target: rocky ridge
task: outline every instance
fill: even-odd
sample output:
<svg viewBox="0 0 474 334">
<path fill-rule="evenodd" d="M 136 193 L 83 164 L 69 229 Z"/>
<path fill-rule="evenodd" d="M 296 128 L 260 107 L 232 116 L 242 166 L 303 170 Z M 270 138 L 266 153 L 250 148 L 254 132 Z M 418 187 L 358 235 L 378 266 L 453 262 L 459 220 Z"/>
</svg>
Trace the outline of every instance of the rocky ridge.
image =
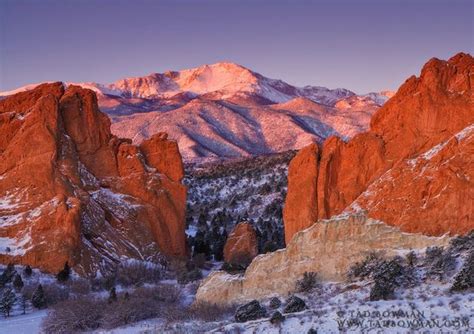
<svg viewBox="0 0 474 334">
<path fill-rule="evenodd" d="M 319 147 L 312 146 L 300 151 L 290 166 L 288 194 L 284 211 L 284 217 L 287 243 L 298 230 L 309 226 L 318 219 L 328 218 L 344 211 L 352 205 L 352 211 L 365 210 L 370 217 L 381 219 L 388 224 L 399 226 L 404 231 L 434 235 L 466 233 L 474 228 L 473 183 L 473 147 L 471 126 L 474 122 L 473 85 L 474 57 L 461 53 L 446 61 L 432 59 L 423 68 L 419 78 L 413 76 L 406 81 L 392 98 L 373 115 L 369 131 L 355 136 L 347 143 L 337 137 L 330 137 Z M 306 200 L 298 200 L 302 193 L 306 194 Z"/>
<path fill-rule="evenodd" d="M 398 228 L 389 226 L 379 221 L 371 219 L 360 215 L 343 215 L 327 220 L 321 220 L 306 229 L 296 233 L 285 249 L 257 256 L 247 269 L 243 275 L 234 275 L 221 271 L 211 273 L 201 284 L 197 292 L 196 301 L 222 304 L 240 303 L 259 298 L 268 298 L 273 295 L 287 295 L 295 291 L 296 281 L 302 277 L 305 272 L 317 272 L 319 277 L 325 281 L 341 281 L 346 278 L 346 274 L 351 265 L 362 260 L 368 253 L 381 251 L 388 256 L 400 255 L 411 250 L 419 251 L 429 246 L 446 246 L 450 240 L 448 236 L 438 237 L 431 237 L 401 232 Z"/>
</svg>

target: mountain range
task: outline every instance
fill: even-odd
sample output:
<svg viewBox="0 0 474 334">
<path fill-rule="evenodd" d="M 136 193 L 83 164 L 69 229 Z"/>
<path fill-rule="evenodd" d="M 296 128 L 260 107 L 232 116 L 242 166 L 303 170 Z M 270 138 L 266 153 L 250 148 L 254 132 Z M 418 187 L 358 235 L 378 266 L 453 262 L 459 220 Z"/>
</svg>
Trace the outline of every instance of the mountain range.
<svg viewBox="0 0 474 334">
<path fill-rule="evenodd" d="M 185 161 L 199 161 L 211 158 L 225 158 L 274 153 L 291 149 L 299 149 L 314 141 L 319 142 L 332 135 L 336 135 L 346 140 L 367 129 L 372 115 L 394 93 L 389 91 L 359 95 L 347 89 L 332 89 L 316 86 L 295 87 L 281 80 L 271 79 L 235 63 L 223 62 L 180 71 L 168 71 L 164 73 L 154 73 L 144 77 L 126 78 L 110 84 L 88 83 L 73 83 L 96 92 L 100 109 L 112 119 L 112 132 L 117 136 L 131 139 L 136 145 L 158 132 L 167 132 L 171 140 L 176 140 Z M 31 89 L 37 85 L 29 85 L 12 91 L 1 92 L 0 97 Z"/>
</svg>

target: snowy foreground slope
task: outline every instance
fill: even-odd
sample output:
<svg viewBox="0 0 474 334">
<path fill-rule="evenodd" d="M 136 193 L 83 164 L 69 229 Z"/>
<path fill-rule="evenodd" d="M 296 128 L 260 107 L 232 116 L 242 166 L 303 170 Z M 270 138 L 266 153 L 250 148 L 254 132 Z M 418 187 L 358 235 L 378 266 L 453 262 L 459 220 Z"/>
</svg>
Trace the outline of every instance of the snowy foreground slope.
<svg viewBox="0 0 474 334">
<path fill-rule="evenodd" d="M 73 274 L 68 283 L 55 283 L 55 277 L 34 271 L 30 278 L 25 278 L 25 288 L 41 282 L 59 300 L 47 310 L 37 310 L 29 305 L 24 316 L 20 307 L 15 307 L 12 318 L 0 318 L 0 333 L 40 333 L 46 328 L 64 328 L 60 331 L 45 331 L 71 333 L 70 324 L 93 324 L 97 315 L 97 304 L 110 309 L 112 313 L 104 318 L 97 318 L 99 328 L 82 327 L 81 331 L 91 333 L 313 333 L 412 333 L 470 333 L 474 331 L 474 297 L 472 279 L 474 267 L 474 234 L 465 237 L 452 239 L 446 247 L 432 247 L 416 252 L 400 251 L 401 256 L 387 256 L 383 252 L 369 253 L 364 260 L 353 264 L 347 274 L 347 278 L 339 282 L 321 281 L 316 274 L 314 279 L 303 278 L 296 281 L 294 291 L 288 295 L 280 294 L 278 290 L 251 303 L 257 303 L 259 309 L 240 312 L 244 303 L 227 307 L 220 307 L 196 302 L 194 298 L 198 282 L 178 283 L 172 273 L 164 274 L 160 281 L 139 286 L 126 285 L 121 281 L 116 285 L 117 301 L 111 301 L 107 291 L 93 289 L 88 292 L 84 289 L 85 282 Z M 137 295 L 141 290 L 151 294 L 161 290 L 160 298 L 172 300 L 170 294 L 176 294 L 175 302 L 153 305 L 147 305 L 154 300 Z M 205 276 L 217 267 L 207 263 L 202 271 Z M 69 288 L 69 299 L 58 292 Z M 111 324 L 124 322 L 128 325 L 117 327 Z M 289 303 L 296 297 L 301 298 L 298 303 Z M 74 313 L 82 316 L 76 320 Z M 16 267 L 19 272 L 25 269 Z M 58 327 L 62 321 L 64 327 Z"/>
</svg>

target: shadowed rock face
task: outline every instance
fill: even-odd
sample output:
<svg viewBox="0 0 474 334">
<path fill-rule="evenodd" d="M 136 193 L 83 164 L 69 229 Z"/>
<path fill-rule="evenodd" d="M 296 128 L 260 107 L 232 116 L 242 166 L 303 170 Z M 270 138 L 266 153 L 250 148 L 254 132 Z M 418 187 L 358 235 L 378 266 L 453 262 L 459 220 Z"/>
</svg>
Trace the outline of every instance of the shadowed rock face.
<svg viewBox="0 0 474 334">
<path fill-rule="evenodd" d="M 196 301 L 223 304 L 240 303 L 254 299 L 267 298 L 273 295 L 287 295 L 295 291 L 296 281 L 302 278 L 305 272 L 317 272 L 319 277 L 323 280 L 332 281 L 340 281 L 346 278 L 346 274 L 351 265 L 363 259 L 371 251 L 383 251 L 386 256 L 400 255 L 402 251 L 421 250 L 429 246 L 446 246 L 449 242 L 450 238 L 446 236 L 440 237 L 432 237 L 416 234 L 402 233 L 399 228 L 390 226 L 362 215 L 345 215 L 328 220 L 321 220 L 310 227 L 295 234 L 285 249 L 257 256 L 246 270 L 244 275 L 234 275 L 221 271 L 211 273 L 201 284 L 197 292 Z"/>
<path fill-rule="evenodd" d="M 347 209 L 353 211 L 365 210 L 370 217 L 381 219 L 387 224 L 399 226 L 404 231 L 436 235 L 465 233 L 474 228 L 473 142 L 470 127 L 474 122 L 474 99 L 473 95 L 474 79 L 474 58 L 467 54 L 460 53 L 447 61 L 432 59 L 423 68 L 419 78 L 413 76 L 406 81 L 389 101 L 375 113 L 371 121 L 371 128 L 368 132 L 357 135 L 347 143 L 336 137 L 327 139 L 320 149 L 302 149 L 290 164 L 288 193 L 284 209 L 285 235 L 287 243 L 297 231 L 314 223 L 317 219 L 328 218 Z M 445 146 L 447 140 L 450 144 L 441 151 L 436 150 L 437 145 Z M 303 200 L 296 200 L 301 194 L 305 194 Z M 419 158 L 424 154 L 431 159 Z M 303 165 L 298 161 L 307 161 Z"/>
<path fill-rule="evenodd" d="M 183 168 L 180 154 L 176 143 L 167 140 L 165 134 L 158 134 L 146 141 L 139 147 L 132 145 L 130 140 L 120 139 L 111 134 L 109 118 L 98 110 L 95 92 L 75 86 L 70 86 L 65 90 L 61 83 L 43 84 L 33 90 L 17 94 L 0 101 L 0 261 L 27 264 L 55 273 L 68 261 L 81 274 L 93 273 L 97 270 L 105 270 L 122 257 L 152 260 L 160 252 L 172 256 L 184 256 L 186 252 L 185 245 L 184 222 L 186 189 L 181 183 Z"/>
</svg>

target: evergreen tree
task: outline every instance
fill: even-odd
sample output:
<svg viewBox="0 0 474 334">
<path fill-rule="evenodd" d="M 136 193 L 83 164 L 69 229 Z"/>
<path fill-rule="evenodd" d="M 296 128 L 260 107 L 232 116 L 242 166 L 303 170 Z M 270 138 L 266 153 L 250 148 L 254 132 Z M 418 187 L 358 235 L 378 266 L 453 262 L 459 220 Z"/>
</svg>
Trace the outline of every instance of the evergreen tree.
<svg viewBox="0 0 474 334">
<path fill-rule="evenodd" d="M 68 262 L 66 262 L 63 269 L 56 275 L 58 281 L 63 282 L 67 281 L 69 279 L 71 270 L 68 264 Z"/>
<path fill-rule="evenodd" d="M 23 312 L 23 314 L 26 314 L 27 304 L 28 306 L 28 300 L 27 296 L 23 294 L 21 297 L 20 302 Z"/>
<path fill-rule="evenodd" d="M 112 287 L 109 292 L 108 302 L 111 303 L 117 301 L 116 287 Z"/>
<path fill-rule="evenodd" d="M 32 268 L 28 265 L 27 265 L 24 270 L 23 272 L 26 277 L 30 277 L 32 274 Z"/>
<path fill-rule="evenodd" d="M 19 291 L 23 288 L 24 284 L 22 279 L 21 276 L 22 275 L 16 274 L 13 280 L 13 285 L 16 290 Z"/>
<path fill-rule="evenodd" d="M 11 282 L 13 278 L 15 273 L 15 269 L 13 264 L 11 263 L 10 262 L 7 266 L 7 267 L 0 276 L 0 287 L 2 287 Z"/>
<path fill-rule="evenodd" d="M 40 283 L 34 292 L 31 299 L 32 305 L 36 308 L 41 309 L 45 307 L 46 307 L 46 300 L 43 288 L 41 284 Z"/>
<path fill-rule="evenodd" d="M 4 289 L 0 297 L 0 309 L 2 313 L 3 313 L 5 317 L 9 317 L 12 309 L 16 300 L 16 298 L 15 293 L 9 288 L 5 288 L 7 289 Z"/>
</svg>

